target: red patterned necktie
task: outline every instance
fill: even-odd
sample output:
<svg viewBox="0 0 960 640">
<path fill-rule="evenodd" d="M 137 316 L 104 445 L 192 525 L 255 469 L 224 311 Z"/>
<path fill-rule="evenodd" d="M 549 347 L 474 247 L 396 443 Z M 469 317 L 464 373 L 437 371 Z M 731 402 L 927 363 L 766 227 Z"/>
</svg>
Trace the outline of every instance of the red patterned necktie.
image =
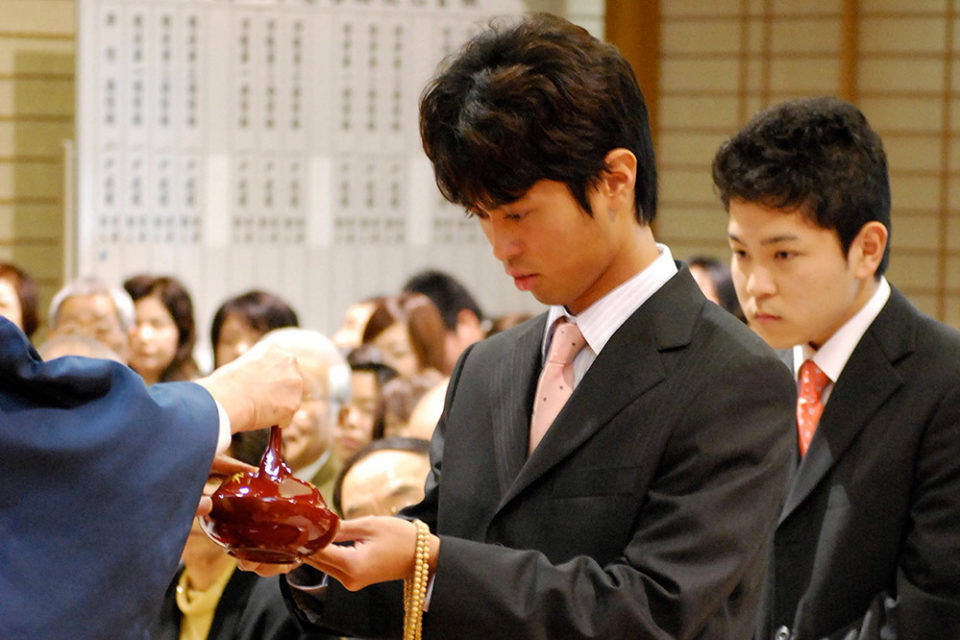
<svg viewBox="0 0 960 640">
<path fill-rule="evenodd" d="M 573 360 L 586 344 L 585 339 L 576 324 L 560 319 L 556 325 L 544 367 L 539 378 L 533 412 L 529 441 L 529 452 L 535 449 L 571 394 L 573 387 Z"/>
<path fill-rule="evenodd" d="M 798 439 L 801 456 L 805 454 L 812 438 L 823 410 L 822 395 L 829 378 L 812 360 L 805 360 L 800 369 L 800 389 L 796 411 L 798 431 Z"/>
</svg>

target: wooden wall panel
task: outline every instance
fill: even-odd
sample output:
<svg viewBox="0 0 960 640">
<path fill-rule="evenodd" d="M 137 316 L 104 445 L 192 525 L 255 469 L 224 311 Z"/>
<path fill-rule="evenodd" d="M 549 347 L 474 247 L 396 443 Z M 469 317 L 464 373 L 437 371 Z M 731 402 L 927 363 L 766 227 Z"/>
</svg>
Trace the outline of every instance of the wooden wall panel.
<svg viewBox="0 0 960 640">
<path fill-rule="evenodd" d="M 75 9 L 73 0 L 3 0 L 0 4 L 0 260 L 14 262 L 32 274 L 40 288 L 40 313 L 43 318 L 49 299 L 61 284 L 63 255 L 63 142 L 74 138 L 74 55 Z M 43 330 L 36 337 L 42 340 Z"/>
<path fill-rule="evenodd" d="M 885 141 L 891 177 L 893 212 L 891 280 L 925 311 L 960 327 L 960 66 L 957 62 L 960 0 L 814 0 L 801 3 L 790 0 L 745 0 L 708 3 L 682 0 L 663 3 L 661 65 L 661 121 L 658 152 L 661 166 L 662 202 L 658 233 L 683 258 L 697 252 L 728 259 L 721 229 L 706 214 L 711 208 L 721 211 L 709 181 L 709 167 L 718 144 L 764 106 L 795 97 L 836 94 L 856 101 Z"/>
</svg>

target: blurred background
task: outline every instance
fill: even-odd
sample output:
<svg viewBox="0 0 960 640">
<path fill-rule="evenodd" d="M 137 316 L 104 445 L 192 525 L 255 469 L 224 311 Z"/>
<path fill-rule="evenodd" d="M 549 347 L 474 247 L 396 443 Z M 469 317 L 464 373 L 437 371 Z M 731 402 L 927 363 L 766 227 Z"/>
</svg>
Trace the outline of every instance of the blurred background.
<svg viewBox="0 0 960 640">
<path fill-rule="evenodd" d="M 169 273 L 184 280 L 193 294 L 201 337 L 217 304 L 227 296 L 261 286 L 295 301 L 303 325 L 332 334 L 351 302 L 395 289 L 421 267 L 439 267 L 463 280 L 490 314 L 537 310 L 537 302 L 515 291 L 490 254 L 474 222 L 441 201 L 417 142 L 416 97 L 437 63 L 492 14 L 537 9 L 563 15 L 619 47 L 633 65 L 650 107 L 659 167 L 661 201 L 655 232 L 680 260 L 700 254 L 728 260 L 724 214 L 712 189 L 709 166 L 717 146 L 760 108 L 792 97 L 834 94 L 858 104 L 884 139 L 890 166 L 893 197 L 892 261 L 888 277 L 925 312 L 960 328 L 960 20 L 955 0 L 462 0 L 0 0 L 0 258 L 29 270 L 39 285 L 42 311 L 61 284 L 78 275 L 98 274 L 114 284 L 137 272 Z"/>
</svg>

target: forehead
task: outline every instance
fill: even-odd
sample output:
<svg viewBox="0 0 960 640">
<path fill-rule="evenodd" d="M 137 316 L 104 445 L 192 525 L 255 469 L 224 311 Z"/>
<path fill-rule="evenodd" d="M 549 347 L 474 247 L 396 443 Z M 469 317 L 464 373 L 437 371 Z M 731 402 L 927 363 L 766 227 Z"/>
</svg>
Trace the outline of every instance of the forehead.
<svg viewBox="0 0 960 640">
<path fill-rule="evenodd" d="M 821 227 L 814 222 L 807 205 L 788 209 L 769 207 L 760 203 L 732 199 L 729 205 L 728 233 L 733 240 L 744 242 L 757 242 L 761 244 L 772 244 L 804 239 L 813 235 L 830 234 L 837 236 L 835 231 Z"/>
<path fill-rule="evenodd" d="M 373 343 L 379 345 L 402 345 L 409 342 L 409 337 L 404 324 L 400 322 L 394 322 L 373 339 Z"/>
<path fill-rule="evenodd" d="M 536 206 L 550 202 L 554 202 L 558 199 L 574 199 L 570 189 L 566 183 L 552 180 L 542 179 L 536 182 L 515 200 L 491 206 L 487 206 L 479 204 L 474 208 L 488 213 L 500 209 L 511 209 Z"/>
<path fill-rule="evenodd" d="M 241 316 L 234 314 L 228 314 L 224 320 L 221 326 L 218 342 L 232 341 L 242 339 L 259 338 L 263 333 L 253 327 Z"/>
<path fill-rule="evenodd" d="M 17 299 L 16 289 L 13 283 L 6 278 L 0 277 L 0 299 Z"/>
<path fill-rule="evenodd" d="M 167 316 L 171 315 L 164 303 L 156 296 L 150 295 L 141 298 L 135 301 L 135 307 L 138 313 L 143 314 L 158 314 Z"/>
<path fill-rule="evenodd" d="M 400 480 L 414 480 L 421 483 L 425 477 L 429 462 L 426 456 L 411 451 L 393 450 L 381 450 L 370 453 L 351 468 L 344 480 L 345 485 L 348 480 L 356 487 L 361 486 L 368 490 L 382 490 L 387 491 Z"/>
<path fill-rule="evenodd" d="M 374 371 L 366 370 L 352 370 L 350 376 L 351 392 L 353 396 L 366 395 L 376 395 L 377 391 L 377 376 Z"/>
<path fill-rule="evenodd" d="M 60 316 L 74 316 L 86 314 L 90 314 L 99 317 L 104 317 L 112 315 L 116 315 L 112 300 L 108 294 L 94 294 L 93 295 L 77 296 L 72 296 L 66 299 L 61 306 Z"/>
</svg>

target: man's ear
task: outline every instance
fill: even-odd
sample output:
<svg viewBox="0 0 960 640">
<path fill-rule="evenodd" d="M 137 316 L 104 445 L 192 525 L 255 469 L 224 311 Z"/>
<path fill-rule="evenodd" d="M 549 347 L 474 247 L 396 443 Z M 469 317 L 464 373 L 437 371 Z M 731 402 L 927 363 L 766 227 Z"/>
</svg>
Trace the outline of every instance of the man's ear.
<svg viewBox="0 0 960 640">
<path fill-rule="evenodd" d="M 604 159 L 605 169 L 601 177 L 599 188 L 600 192 L 611 200 L 611 208 L 615 210 L 633 202 L 637 165 L 636 156 L 626 148 L 617 148 L 608 152 Z"/>
<path fill-rule="evenodd" d="M 877 221 L 871 221 L 864 224 L 853 241 L 848 255 L 854 267 L 856 276 L 861 279 L 874 277 L 884 255 L 889 237 L 889 233 L 885 225 Z"/>
</svg>

